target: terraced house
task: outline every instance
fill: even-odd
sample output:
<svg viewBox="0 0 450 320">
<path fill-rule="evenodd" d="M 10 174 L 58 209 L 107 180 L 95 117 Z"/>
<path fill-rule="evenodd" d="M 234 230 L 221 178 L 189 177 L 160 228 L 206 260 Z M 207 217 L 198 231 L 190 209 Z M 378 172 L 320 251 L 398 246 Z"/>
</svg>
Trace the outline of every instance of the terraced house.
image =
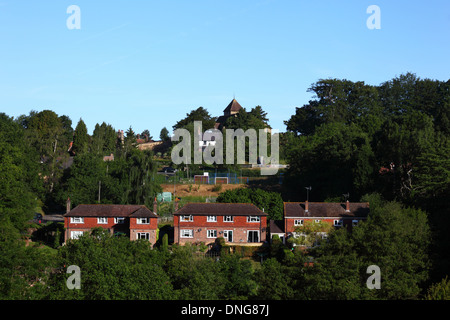
<svg viewBox="0 0 450 320">
<path fill-rule="evenodd" d="M 227 243 L 239 245 L 260 245 L 266 241 L 267 225 L 267 214 L 254 205 L 245 203 L 190 203 L 174 213 L 174 242 L 180 244 L 199 242 L 210 244 L 214 242 L 216 238 L 223 237 Z"/>
<path fill-rule="evenodd" d="M 86 232 L 90 232 L 92 228 L 99 227 L 107 230 L 114 234 L 124 234 L 129 236 L 130 240 L 144 239 L 155 245 L 157 238 L 157 215 L 144 206 L 140 205 L 115 205 L 95 204 L 93 205 L 79 205 L 72 210 L 68 209 L 68 212 L 64 215 L 65 233 L 65 239 L 75 239 Z"/>
</svg>

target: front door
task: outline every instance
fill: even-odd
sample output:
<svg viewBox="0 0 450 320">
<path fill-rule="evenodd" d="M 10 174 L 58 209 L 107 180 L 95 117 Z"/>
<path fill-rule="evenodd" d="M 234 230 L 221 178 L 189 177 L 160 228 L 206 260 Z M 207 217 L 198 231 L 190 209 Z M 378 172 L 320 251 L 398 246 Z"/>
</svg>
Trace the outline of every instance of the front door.
<svg viewBox="0 0 450 320">
<path fill-rule="evenodd" d="M 224 239 L 229 242 L 233 242 L 233 231 L 231 230 L 225 230 L 223 234 L 224 234 Z"/>
</svg>

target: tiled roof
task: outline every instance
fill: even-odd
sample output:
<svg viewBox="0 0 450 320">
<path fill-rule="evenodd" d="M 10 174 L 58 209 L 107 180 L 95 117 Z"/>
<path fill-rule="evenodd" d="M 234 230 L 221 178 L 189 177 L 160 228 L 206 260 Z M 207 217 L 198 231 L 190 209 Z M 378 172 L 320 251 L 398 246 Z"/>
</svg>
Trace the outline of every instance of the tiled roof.
<svg viewBox="0 0 450 320">
<path fill-rule="evenodd" d="M 233 215 L 235 216 L 240 215 L 263 216 L 267 216 L 267 214 L 254 205 L 249 203 L 188 203 L 179 210 L 173 214 L 178 215 Z"/>
<path fill-rule="evenodd" d="M 242 107 L 234 98 L 230 103 L 224 110 L 223 112 L 225 113 L 238 112 Z"/>
<path fill-rule="evenodd" d="M 284 220 L 270 220 L 269 227 L 270 225 L 270 233 L 274 234 L 275 233 L 284 233 Z"/>
<path fill-rule="evenodd" d="M 285 217 L 367 217 L 370 211 L 369 207 L 369 203 L 349 203 L 349 211 L 346 211 L 346 203 L 336 203 L 314 202 L 308 202 L 308 212 L 305 211 L 305 202 L 285 202 L 284 207 Z"/>
<path fill-rule="evenodd" d="M 83 205 L 79 205 L 69 212 L 64 215 L 66 217 L 156 217 L 158 216 L 143 205 L 119 205 L 95 204 L 87 205 L 81 204 Z"/>
</svg>

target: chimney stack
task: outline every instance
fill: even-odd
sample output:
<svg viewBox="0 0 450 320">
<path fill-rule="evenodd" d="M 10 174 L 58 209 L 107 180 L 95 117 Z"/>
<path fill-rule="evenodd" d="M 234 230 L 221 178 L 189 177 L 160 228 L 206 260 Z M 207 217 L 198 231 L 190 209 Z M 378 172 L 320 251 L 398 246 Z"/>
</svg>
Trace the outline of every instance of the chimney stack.
<svg viewBox="0 0 450 320">
<path fill-rule="evenodd" d="M 153 213 L 157 214 L 157 202 L 156 197 L 155 197 L 153 205 Z"/>
<path fill-rule="evenodd" d="M 309 203 L 307 199 L 305 202 L 305 212 L 308 216 L 309 214 Z"/>
<path fill-rule="evenodd" d="M 66 202 L 66 213 L 69 213 L 71 210 L 71 203 L 70 198 L 69 196 Z"/>
<path fill-rule="evenodd" d="M 346 204 L 346 212 L 350 212 L 350 203 L 347 199 Z"/>
</svg>

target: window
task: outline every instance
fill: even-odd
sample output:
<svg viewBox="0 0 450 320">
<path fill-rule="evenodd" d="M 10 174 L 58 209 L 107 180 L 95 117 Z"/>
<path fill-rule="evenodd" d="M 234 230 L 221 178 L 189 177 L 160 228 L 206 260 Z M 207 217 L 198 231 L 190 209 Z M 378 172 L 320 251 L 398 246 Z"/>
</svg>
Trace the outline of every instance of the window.
<svg viewBox="0 0 450 320">
<path fill-rule="evenodd" d="M 224 222 L 233 222 L 234 220 L 233 221 L 233 216 L 224 216 L 223 219 Z"/>
<path fill-rule="evenodd" d="M 150 222 L 150 218 L 148 217 L 144 217 L 146 218 L 137 218 L 137 224 L 149 224 Z"/>
<path fill-rule="evenodd" d="M 320 219 L 316 219 L 315 222 L 316 223 L 320 223 Z"/>
<path fill-rule="evenodd" d="M 183 229 L 181 230 L 180 231 L 180 237 L 183 238 L 193 238 L 193 230 L 191 229 Z"/>
<path fill-rule="evenodd" d="M 294 222 L 294 226 L 303 226 L 303 222 L 305 221 L 299 219 L 295 219 Z"/>
<path fill-rule="evenodd" d="M 334 226 L 337 227 L 341 227 L 343 224 L 343 220 L 334 220 Z"/>
<path fill-rule="evenodd" d="M 107 218 L 105 217 L 98 217 L 97 219 L 97 223 L 100 224 L 107 224 Z"/>
<path fill-rule="evenodd" d="M 82 217 L 71 217 L 71 223 L 84 223 L 84 218 Z"/>
<path fill-rule="evenodd" d="M 357 226 L 359 222 L 359 220 L 352 220 L 352 226 Z"/>
<path fill-rule="evenodd" d="M 207 216 L 207 222 L 217 222 L 217 216 Z"/>
<path fill-rule="evenodd" d="M 233 242 L 233 231 L 231 230 L 224 230 L 223 232 L 223 236 L 225 240 L 229 242 Z"/>
<path fill-rule="evenodd" d="M 259 231 L 255 231 L 251 230 L 252 231 L 248 231 L 248 242 L 250 243 L 254 243 L 259 242 Z"/>
<path fill-rule="evenodd" d="M 207 230 L 207 238 L 217 238 L 217 230 Z"/>
<path fill-rule="evenodd" d="M 118 217 L 114 218 L 115 225 L 116 224 L 124 224 L 125 222 L 125 218 L 123 217 Z"/>
<path fill-rule="evenodd" d="M 139 232 L 138 234 L 137 232 L 137 237 L 138 241 L 140 239 L 149 240 L 150 236 L 150 233 L 146 232 Z"/>
<path fill-rule="evenodd" d="M 247 222 L 260 222 L 260 217 L 258 216 L 248 216 L 247 218 Z"/>
<path fill-rule="evenodd" d="M 71 233 L 70 238 L 73 239 L 77 239 L 81 236 L 83 235 L 83 231 L 71 231 Z"/>
<path fill-rule="evenodd" d="M 180 221 L 183 222 L 192 222 L 193 220 L 193 216 L 191 215 L 181 215 L 180 217 Z"/>
</svg>

